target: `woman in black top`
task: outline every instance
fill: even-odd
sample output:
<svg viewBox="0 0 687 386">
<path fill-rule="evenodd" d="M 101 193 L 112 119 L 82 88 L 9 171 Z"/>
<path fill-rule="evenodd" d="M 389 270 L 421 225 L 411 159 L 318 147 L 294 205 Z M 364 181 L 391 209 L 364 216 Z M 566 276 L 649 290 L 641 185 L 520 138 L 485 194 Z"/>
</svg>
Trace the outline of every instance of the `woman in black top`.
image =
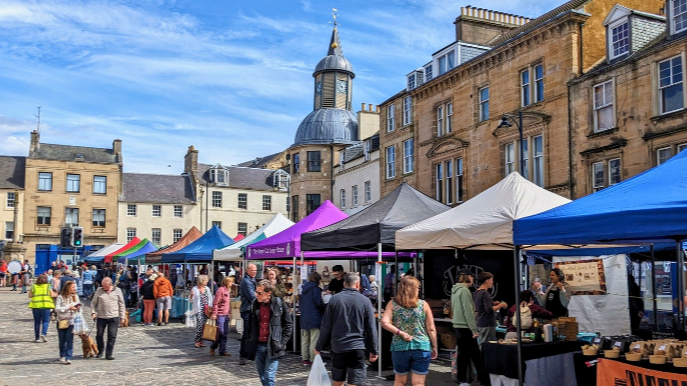
<svg viewBox="0 0 687 386">
<path fill-rule="evenodd" d="M 155 299 L 153 287 L 157 276 L 156 274 L 152 274 L 141 287 L 140 292 L 141 296 L 143 300 L 143 320 L 146 326 L 153 326 L 153 313 L 155 306 Z"/>
<path fill-rule="evenodd" d="M 549 276 L 551 284 L 545 293 L 536 294 L 541 306 L 553 314 L 553 318 L 568 316 L 568 307 L 572 293 L 569 289 L 569 284 L 565 282 L 565 277 L 563 272 L 559 268 L 555 268 L 550 271 L 550 276 Z"/>
<path fill-rule="evenodd" d="M 507 308 L 507 303 L 495 302 L 494 301 L 488 291 L 494 286 L 494 275 L 488 272 L 483 272 L 478 275 L 477 282 L 479 286 L 478 290 L 474 294 L 475 310 L 477 314 L 476 322 L 479 335 L 478 342 L 481 349 L 483 343 L 487 341 L 492 341 L 496 340 L 496 312 L 503 308 Z"/>
</svg>

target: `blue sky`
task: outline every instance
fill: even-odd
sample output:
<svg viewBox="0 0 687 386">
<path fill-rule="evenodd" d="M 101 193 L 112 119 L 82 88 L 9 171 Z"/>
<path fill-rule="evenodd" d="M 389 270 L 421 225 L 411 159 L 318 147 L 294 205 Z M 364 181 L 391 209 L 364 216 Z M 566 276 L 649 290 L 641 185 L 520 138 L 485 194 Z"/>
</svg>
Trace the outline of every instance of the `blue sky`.
<svg viewBox="0 0 687 386">
<path fill-rule="evenodd" d="M 230 165 L 283 150 L 291 144 L 299 123 L 312 109 L 312 71 L 319 60 L 326 55 L 331 31 L 332 6 L 338 9 L 342 47 L 357 76 L 354 81 L 354 110 L 360 109 L 361 103 L 378 104 L 405 87 L 405 74 L 428 62 L 432 53 L 455 40 L 454 21 L 467 1 L 435 0 L 353 0 L 334 2 L 314 0 L 131 0 L 83 1 L 79 0 L 27 1 L 0 0 L 0 155 L 27 155 L 30 131 L 36 127 L 36 106 L 42 106 L 41 142 L 109 148 L 116 137 L 123 140 L 125 172 L 180 174 L 187 147 L 193 145 L 199 150 L 200 162 Z M 524 0 L 484 0 L 472 5 L 533 18 L 561 4 L 563 0 L 528 1 Z"/>
</svg>

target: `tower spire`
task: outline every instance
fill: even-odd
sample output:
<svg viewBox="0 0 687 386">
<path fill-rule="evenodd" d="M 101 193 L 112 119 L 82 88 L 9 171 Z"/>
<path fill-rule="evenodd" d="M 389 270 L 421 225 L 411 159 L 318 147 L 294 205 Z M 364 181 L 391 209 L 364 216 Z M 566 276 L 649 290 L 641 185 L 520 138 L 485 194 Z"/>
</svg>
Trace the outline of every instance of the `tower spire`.
<svg viewBox="0 0 687 386">
<path fill-rule="evenodd" d="M 332 12 L 333 20 L 333 24 L 334 26 L 328 52 L 328 55 L 336 55 L 343 56 L 343 52 L 341 48 L 341 44 L 339 39 L 338 30 L 337 26 L 338 26 L 337 18 L 338 16 L 338 10 L 335 8 L 333 8 L 333 14 Z"/>
</svg>

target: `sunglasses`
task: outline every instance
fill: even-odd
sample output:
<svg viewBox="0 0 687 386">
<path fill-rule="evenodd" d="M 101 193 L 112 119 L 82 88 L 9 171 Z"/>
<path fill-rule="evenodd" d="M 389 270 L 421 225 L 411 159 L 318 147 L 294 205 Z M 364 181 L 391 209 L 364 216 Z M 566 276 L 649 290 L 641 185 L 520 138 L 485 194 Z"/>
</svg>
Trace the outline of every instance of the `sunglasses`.
<svg viewBox="0 0 687 386">
<path fill-rule="evenodd" d="M 255 294 L 259 296 L 266 294 L 267 294 L 267 292 L 261 291 L 255 291 Z"/>
</svg>

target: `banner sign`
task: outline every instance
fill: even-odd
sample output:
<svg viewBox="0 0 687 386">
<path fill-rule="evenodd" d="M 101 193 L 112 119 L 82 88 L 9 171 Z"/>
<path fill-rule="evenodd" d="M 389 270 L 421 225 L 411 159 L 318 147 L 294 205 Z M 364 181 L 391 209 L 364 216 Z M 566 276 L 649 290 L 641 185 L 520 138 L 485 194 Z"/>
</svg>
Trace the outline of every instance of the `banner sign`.
<svg viewBox="0 0 687 386">
<path fill-rule="evenodd" d="M 563 272 L 565 276 L 565 281 L 569 284 L 572 291 L 572 295 L 604 295 L 607 293 L 605 272 L 602 259 L 593 259 L 589 260 L 572 261 L 558 262 L 554 264 L 556 268 L 560 268 Z"/>
<path fill-rule="evenodd" d="M 629 386 L 633 385 L 670 386 L 683 386 L 687 385 L 687 375 L 664 372 L 647 369 L 612 360 L 600 359 L 597 368 L 597 386 L 612 386 L 625 385 Z"/>
</svg>

